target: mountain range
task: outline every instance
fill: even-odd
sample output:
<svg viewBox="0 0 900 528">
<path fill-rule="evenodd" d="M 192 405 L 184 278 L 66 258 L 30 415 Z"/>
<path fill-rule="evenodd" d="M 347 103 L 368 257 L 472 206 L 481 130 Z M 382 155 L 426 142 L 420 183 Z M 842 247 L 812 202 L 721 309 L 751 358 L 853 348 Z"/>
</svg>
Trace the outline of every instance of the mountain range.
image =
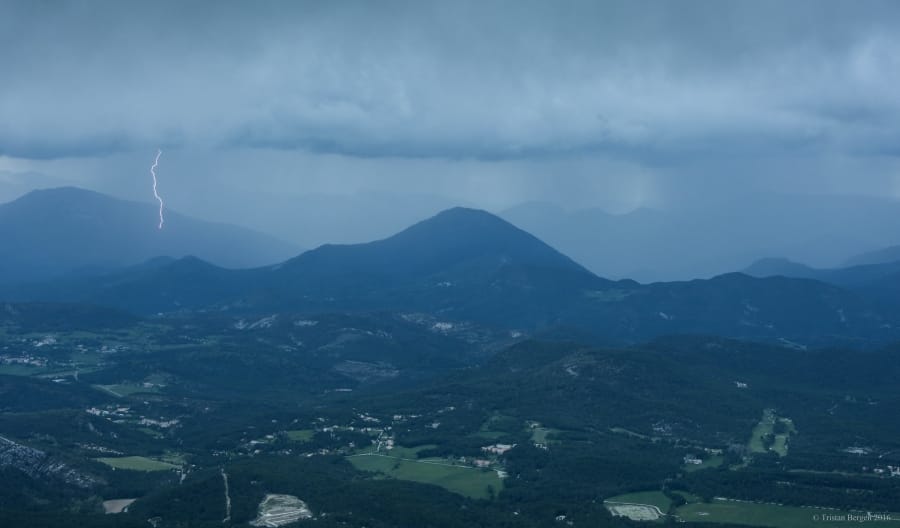
<svg viewBox="0 0 900 528">
<path fill-rule="evenodd" d="M 900 245 L 895 245 L 885 248 L 867 252 L 854 256 L 846 260 L 844 266 L 848 267 L 872 265 L 882 264 L 896 262 L 900 261 Z"/>
<path fill-rule="evenodd" d="M 386 238 L 362 244 L 328 244 L 258 268 L 228 269 L 197 256 L 158 256 L 110 270 L 0 286 L 0 526 L 147 526 L 159 527 L 249 525 L 274 495 L 302 502 L 321 526 L 552 526 L 563 516 L 577 526 L 627 526 L 635 523 L 614 516 L 608 505 L 664 497 L 661 509 L 679 520 L 733 497 L 727 504 L 812 515 L 814 505 L 826 512 L 893 510 L 900 494 L 889 472 L 900 463 L 896 345 L 884 344 L 900 339 L 900 308 L 885 301 L 883 292 L 900 283 L 891 263 L 824 270 L 772 258 L 744 271 L 688 281 L 643 283 L 602 278 L 532 234 L 486 211 L 453 207 Z M 101 512 L 129 497 L 128 510 L 111 516 Z M 93 239 L 73 226 L 72 239 Z"/>
<path fill-rule="evenodd" d="M 209 223 L 181 215 L 173 211 L 166 211 L 164 229 L 158 229 L 157 205 L 121 200 L 83 189 L 65 187 L 31 192 L 0 207 L 0 283 L 45 280 L 61 276 L 95 274 L 137 264 L 162 255 L 174 257 L 194 255 L 222 266 L 240 268 L 258 266 L 281 261 L 298 252 L 298 247 L 263 234 L 232 225 Z"/>
<path fill-rule="evenodd" d="M 900 306 L 900 261 L 890 261 L 827 269 L 819 269 L 781 258 L 766 258 L 757 261 L 742 271 L 746 274 L 757 278 L 781 277 L 810 279 L 835 285 L 858 293 L 868 298 L 876 300 L 884 305 L 894 307 Z M 891 252 L 884 252 L 883 256 L 888 257 Z M 853 258 L 847 262 L 854 262 Z"/>
<path fill-rule="evenodd" d="M 454 207 L 383 240 L 363 244 L 325 245 L 276 265 L 242 270 L 225 269 L 193 256 L 179 259 L 156 259 L 110 273 L 6 288 L 3 297 L 20 301 L 63 301 L 106 305 L 141 314 L 184 311 L 228 311 L 236 313 L 412 312 L 432 314 L 448 322 L 472 321 L 536 335 L 553 335 L 565 328 L 596 340 L 631 343 L 666 334 L 693 333 L 788 342 L 801 346 L 824 342 L 875 342 L 893 339 L 900 333 L 900 316 L 860 292 L 806 278 L 757 278 L 735 273 L 709 279 L 642 285 L 630 280 L 612 281 L 597 276 L 537 238 L 488 212 Z"/>
<path fill-rule="evenodd" d="M 874 198 L 839 196 L 802 196 L 771 194 L 743 195 L 740 200 L 723 200 L 711 203 L 701 201 L 663 210 L 643 208 L 622 214 L 612 214 L 600 209 L 567 210 L 553 204 L 538 202 L 523 204 L 501 212 L 500 216 L 543 239 L 601 276 L 629 278 L 644 282 L 706 278 L 736 270 L 761 257 L 776 255 L 822 267 L 840 266 L 849 256 L 898 243 L 895 226 L 900 225 L 900 207 L 896 201 Z M 900 250 L 894 248 L 894 256 L 874 253 L 846 265 L 855 265 L 900 260 Z"/>
</svg>

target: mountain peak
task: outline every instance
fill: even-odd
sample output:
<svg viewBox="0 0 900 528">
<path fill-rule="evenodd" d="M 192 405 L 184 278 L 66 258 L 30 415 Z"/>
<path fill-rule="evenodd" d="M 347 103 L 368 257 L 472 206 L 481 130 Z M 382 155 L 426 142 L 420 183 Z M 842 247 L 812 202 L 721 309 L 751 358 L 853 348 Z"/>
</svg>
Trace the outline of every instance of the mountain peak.
<svg viewBox="0 0 900 528">
<path fill-rule="evenodd" d="M 55 208 L 62 207 L 68 210 L 75 208 L 81 208 L 85 209 L 102 205 L 109 206 L 116 203 L 128 204 L 134 207 L 143 207 L 144 204 L 122 201 L 107 195 L 94 191 L 72 186 L 59 187 L 33 190 L 6 204 L 0 204 L 0 211 L 6 211 L 8 215 L 10 211 L 24 211 L 48 207 Z"/>
<path fill-rule="evenodd" d="M 483 210 L 463 207 L 456 207 L 442 211 L 432 217 L 419 222 L 386 240 L 396 239 L 420 233 L 435 236 L 445 234 L 454 236 L 461 242 L 463 237 L 470 236 L 481 238 L 493 235 L 505 237 L 522 238 L 523 235 L 534 241 L 538 241 L 538 239 L 497 216 Z"/>
<path fill-rule="evenodd" d="M 11 202 L 0 205 L 0 240 L 5 241 L 0 250 L 0 281 L 9 283 L 46 280 L 73 274 L 83 274 L 85 270 L 105 271 L 137 265 L 151 258 L 163 255 L 178 257 L 194 254 L 219 266 L 236 267 L 250 267 L 278 262 L 297 252 L 293 246 L 252 231 L 234 226 L 206 222 L 167 211 L 166 230 L 157 229 L 157 205 L 123 200 L 93 191 L 75 187 L 60 187 L 32 191 Z"/>
<path fill-rule="evenodd" d="M 289 269 L 302 269 L 304 274 L 316 276 L 357 273 L 387 276 L 401 275 L 427 276 L 462 267 L 487 269 L 505 265 L 515 265 L 534 268 L 550 268 L 591 274 L 582 267 L 535 237 L 487 211 L 455 206 L 385 239 L 364 244 L 348 245 L 326 245 L 295 258 L 285 266 Z"/>
<path fill-rule="evenodd" d="M 23 199 L 52 196 L 64 196 L 73 197 L 86 196 L 103 197 L 109 199 L 112 197 L 95 191 L 83 188 L 72 186 L 61 186 L 59 187 L 53 187 L 49 188 L 35 189 L 25 194 L 19 199 Z"/>
<path fill-rule="evenodd" d="M 485 210 L 463 207 L 454 207 L 440 212 L 432 217 L 419 222 L 394 236 L 399 236 L 406 232 L 416 230 L 429 230 L 434 231 L 449 230 L 457 233 L 476 234 L 467 232 L 471 230 L 487 229 L 508 234 L 512 231 L 524 232 L 507 221 Z"/>
<path fill-rule="evenodd" d="M 742 271 L 744 274 L 755 277 L 768 277 L 779 276 L 809 278 L 815 275 L 815 270 L 803 264 L 795 262 L 785 258 L 775 258 L 770 257 L 760 259 L 756 261 Z"/>
</svg>

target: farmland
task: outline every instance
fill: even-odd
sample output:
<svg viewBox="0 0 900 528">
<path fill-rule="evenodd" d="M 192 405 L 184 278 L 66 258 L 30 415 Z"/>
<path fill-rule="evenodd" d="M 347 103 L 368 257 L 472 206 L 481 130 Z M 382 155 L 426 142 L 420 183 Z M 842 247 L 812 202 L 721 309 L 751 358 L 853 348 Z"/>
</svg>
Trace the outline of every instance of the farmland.
<svg viewBox="0 0 900 528">
<path fill-rule="evenodd" d="M 165 471 L 175 469 L 179 467 L 171 463 L 139 456 L 129 456 L 127 457 L 99 458 L 97 460 L 115 469 L 150 472 L 157 471 Z"/>
<path fill-rule="evenodd" d="M 359 470 L 380 473 L 396 479 L 436 485 L 455 493 L 472 498 L 488 498 L 502 489 L 503 483 L 495 471 L 454 464 L 445 460 L 403 458 L 376 453 L 364 453 L 349 457 L 350 462 Z"/>
<path fill-rule="evenodd" d="M 293 442 L 309 442 L 313 437 L 316 431 L 310 430 L 291 430 L 286 432 L 288 439 Z"/>
</svg>

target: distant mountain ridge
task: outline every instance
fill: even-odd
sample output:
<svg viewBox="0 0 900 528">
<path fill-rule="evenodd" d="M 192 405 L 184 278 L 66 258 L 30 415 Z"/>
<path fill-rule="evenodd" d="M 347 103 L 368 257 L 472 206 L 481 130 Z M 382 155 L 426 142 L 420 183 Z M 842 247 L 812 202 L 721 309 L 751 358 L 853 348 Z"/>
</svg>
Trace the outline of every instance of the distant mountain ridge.
<svg viewBox="0 0 900 528">
<path fill-rule="evenodd" d="M 781 277 L 811 279 L 835 285 L 858 293 L 885 305 L 900 308 L 900 261 L 891 261 L 874 264 L 859 265 L 830 269 L 818 269 L 784 259 L 768 258 L 759 260 L 742 271 L 748 275 L 759 278 Z"/>
<path fill-rule="evenodd" d="M 706 278 L 739 269 L 747 263 L 769 255 L 780 255 L 821 267 L 835 266 L 849 255 L 897 242 L 893 226 L 900 225 L 900 201 L 882 198 L 853 196 L 818 196 L 760 193 L 716 200 L 698 198 L 693 202 L 672 202 L 668 209 L 639 208 L 623 214 L 612 214 L 600 208 L 568 210 L 551 203 L 535 202 L 521 204 L 501 212 L 501 216 L 544 240 L 601 276 L 630 278 L 643 282 Z"/>
<path fill-rule="evenodd" d="M 847 259 L 843 266 L 847 267 L 882 264 L 900 261 L 900 244 L 882 249 L 863 253 Z"/>
<path fill-rule="evenodd" d="M 804 264 L 792 261 L 785 258 L 778 258 L 768 257 L 757 260 L 749 266 L 740 271 L 749 276 L 760 278 L 779 276 L 795 278 L 807 278 L 818 279 L 822 274 L 822 270 L 818 270 Z"/>
<path fill-rule="evenodd" d="M 263 234 L 235 226 L 205 222 L 167 211 L 165 228 L 157 229 L 157 209 L 155 205 L 121 200 L 91 191 L 70 187 L 31 191 L 18 199 L 0 206 L 0 282 L 35 281 L 72 274 L 95 273 L 137 264 L 162 255 L 177 257 L 195 255 L 221 266 L 238 268 L 258 266 L 281 261 L 299 251 L 296 247 Z"/>
<path fill-rule="evenodd" d="M 441 213 L 386 239 L 365 244 L 321 246 L 278 265 L 242 270 L 227 270 L 192 257 L 171 261 L 163 259 L 88 280 L 68 280 L 5 292 L 11 300 L 89 302 L 146 314 L 195 310 L 266 314 L 281 312 L 314 313 L 390 312 L 425 313 L 447 321 L 468 321 L 538 335 L 552 335 L 557 328 L 566 328 L 601 341 L 632 343 L 663 335 L 691 333 L 794 343 L 798 346 L 826 343 L 885 341 L 900 338 L 900 320 L 896 311 L 881 309 L 862 295 L 814 280 L 779 277 L 755 278 L 735 272 L 710 279 L 642 285 L 630 280 L 614 281 L 600 278 L 532 235 L 495 216 L 480 210 L 456 208 Z"/>
</svg>

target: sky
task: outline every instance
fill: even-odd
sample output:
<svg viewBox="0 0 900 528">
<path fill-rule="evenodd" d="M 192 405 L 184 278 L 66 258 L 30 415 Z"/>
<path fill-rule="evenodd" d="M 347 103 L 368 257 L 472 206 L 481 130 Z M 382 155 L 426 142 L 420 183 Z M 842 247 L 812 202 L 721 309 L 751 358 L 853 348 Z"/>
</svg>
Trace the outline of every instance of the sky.
<svg viewBox="0 0 900 528">
<path fill-rule="evenodd" d="M 459 203 L 499 212 L 524 202 L 547 201 L 568 209 L 595 207 L 618 213 L 643 208 L 674 208 L 762 193 L 900 198 L 900 3 L 893 1 L 527 1 L 380 2 L 90 1 L 6 0 L 0 6 L 0 202 L 37 188 L 74 184 L 129 199 L 152 201 L 148 169 L 160 147 L 160 190 L 171 207 L 198 217 L 247 225 L 308 245 L 327 237 L 351 240 L 396 227 L 411 215 Z M 315 225 L 318 208 L 342 198 L 346 211 L 363 210 L 374 202 L 385 215 L 354 218 L 331 232 Z M 300 218 L 290 210 L 306 206 L 312 213 Z"/>
</svg>

